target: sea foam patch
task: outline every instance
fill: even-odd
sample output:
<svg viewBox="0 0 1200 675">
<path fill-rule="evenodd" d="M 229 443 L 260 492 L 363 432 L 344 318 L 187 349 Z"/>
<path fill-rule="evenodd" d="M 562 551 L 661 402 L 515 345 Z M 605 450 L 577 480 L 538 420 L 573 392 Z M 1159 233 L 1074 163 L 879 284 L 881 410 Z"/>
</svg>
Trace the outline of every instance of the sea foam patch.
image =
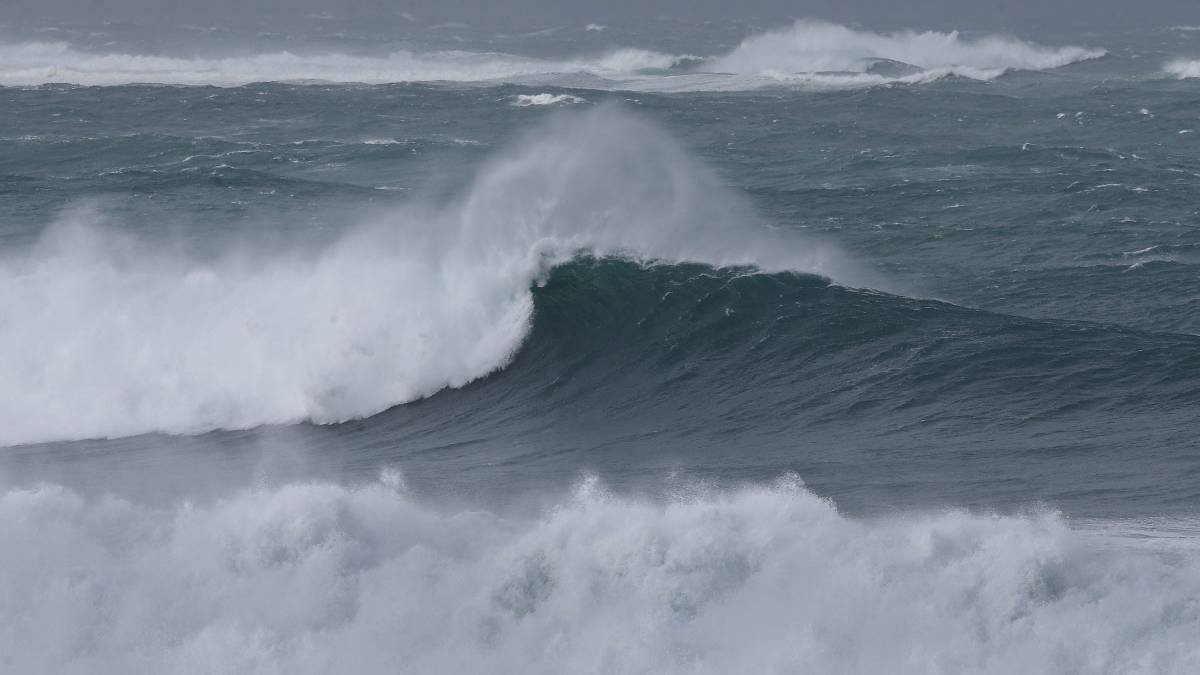
<svg viewBox="0 0 1200 675">
<path fill-rule="evenodd" d="M 320 482 L 238 492 L 213 503 L 152 508 L 113 498 L 90 500 L 60 487 L 44 486 L 0 493 L 0 661 L 9 673 L 152 672 L 326 673 L 343 669 L 349 657 L 358 673 L 560 673 L 598 670 L 609 673 L 861 672 L 914 673 L 1189 672 L 1200 656 L 1195 636 L 1200 630 L 1200 571 L 1193 552 L 1157 548 L 1146 532 L 1081 534 L 1052 513 L 1002 517 L 955 512 L 864 521 L 846 518 L 790 477 L 768 486 L 657 503 L 613 496 L 589 479 L 540 519 L 512 518 L 484 511 L 439 514 L 405 496 L 402 481 L 389 474 L 378 483 L 353 489 Z"/>
</svg>

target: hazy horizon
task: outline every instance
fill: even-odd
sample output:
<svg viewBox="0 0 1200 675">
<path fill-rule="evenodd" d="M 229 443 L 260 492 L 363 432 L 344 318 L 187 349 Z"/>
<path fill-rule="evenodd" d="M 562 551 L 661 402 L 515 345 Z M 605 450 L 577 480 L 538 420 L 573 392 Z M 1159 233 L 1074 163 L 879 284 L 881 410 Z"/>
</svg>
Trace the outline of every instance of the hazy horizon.
<svg viewBox="0 0 1200 675">
<path fill-rule="evenodd" d="M 248 23 L 268 23 L 284 26 L 318 25 L 322 22 L 365 22 L 378 28 L 434 25 L 452 22 L 508 29 L 590 23 L 628 25 L 659 18 L 727 22 L 780 22 L 806 18 L 879 28 L 951 28 L 1037 32 L 1058 28 L 1076 30 L 1142 28 L 1200 21 L 1200 9 L 1185 0 L 1152 0 L 1134 5 L 1127 0 L 1047 0 L 1043 2 L 957 2 L 950 0 L 922 0 L 900 4 L 875 0 L 807 0 L 799 3 L 776 0 L 748 0 L 735 4 L 710 0 L 683 2 L 676 0 L 615 0 L 603 4 L 567 5 L 549 0 L 514 0 L 503 3 L 483 3 L 464 0 L 386 2 L 382 0 L 352 0 L 332 4 L 326 0 L 213 0 L 202 5 L 176 0 L 9 0 L 7 9 L 0 11 L 0 24 L 32 26 L 82 25 L 106 22 L 150 26 L 190 23 L 227 27 Z"/>
</svg>

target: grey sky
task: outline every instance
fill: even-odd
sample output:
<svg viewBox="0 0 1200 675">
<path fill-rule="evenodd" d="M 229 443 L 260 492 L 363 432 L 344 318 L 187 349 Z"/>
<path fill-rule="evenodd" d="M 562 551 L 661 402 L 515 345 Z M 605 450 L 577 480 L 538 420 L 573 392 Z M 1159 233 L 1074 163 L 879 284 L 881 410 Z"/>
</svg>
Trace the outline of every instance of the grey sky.
<svg viewBox="0 0 1200 675">
<path fill-rule="evenodd" d="M 857 23 L 865 26 L 950 28 L 955 27 L 1039 31 L 1055 27 L 1111 29 L 1200 22 L 1200 0 L 641 0 L 607 0 L 591 2 L 566 2 L 555 0 L 200 0 L 0 0 L 0 23 L 21 24 L 85 23 L 105 20 L 146 24 L 187 21 L 229 26 L 240 21 L 271 22 L 293 26 L 316 20 L 406 22 L 402 14 L 412 15 L 422 25 L 448 21 L 492 24 L 498 27 L 544 26 L 567 22 L 629 23 L 666 15 L 700 19 L 743 19 L 757 22 L 805 17 Z"/>
</svg>

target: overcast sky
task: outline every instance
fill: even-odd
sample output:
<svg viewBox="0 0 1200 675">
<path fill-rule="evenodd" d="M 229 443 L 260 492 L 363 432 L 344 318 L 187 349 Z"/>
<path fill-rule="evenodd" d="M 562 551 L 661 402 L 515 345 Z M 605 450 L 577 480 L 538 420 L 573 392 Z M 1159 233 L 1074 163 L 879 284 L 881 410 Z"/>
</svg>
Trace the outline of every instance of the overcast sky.
<svg viewBox="0 0 1200 675">
<path fill-rule="evenodd" d="M 567 2 L 560 0 L 35 0 L 0 0 L 0 23 L 21 24 L 87 23 L 107 20 L 145 24 L 189 22 L 228 26 L 244 21 L 294 26 L 317 20 L 407 22 L 404 14 L 411 15 L 419 26 L 449 21 L 494 25 L 498 28 L 541 27 L 564 23 L 624 23 L 649 20 L 662 15 L 700 19 L 769 21 L 808 17 L 860 24 L 865 27 L 975 28 L 1041 32 L 1058 27 L 1074 29 L 1140 27 L 1186 23 L 1200 24 L 1200 0 L 595 0 L 591 2 Z"/>
</svg>

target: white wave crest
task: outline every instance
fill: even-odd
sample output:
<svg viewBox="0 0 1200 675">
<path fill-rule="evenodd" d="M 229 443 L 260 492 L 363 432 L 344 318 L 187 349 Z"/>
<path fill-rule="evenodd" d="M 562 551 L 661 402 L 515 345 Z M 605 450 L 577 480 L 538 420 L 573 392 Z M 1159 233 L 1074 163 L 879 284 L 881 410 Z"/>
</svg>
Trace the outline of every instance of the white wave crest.
<svg viewBox="0 0 1200 675">
<path fill-rule="evenodd" d="M 351 661 L 354 673 L 760 673 L 1191 673 L 1200 659 L 1200 572 L 1194 550 L 1170 552 L 1145 543 L 1135 547 L 1106 534 L 1072 531 L 1056 516 L 994 517 L 956 513 L 868 522 L 848 519 L 794 482 L 660 505 L 612 497 L 590 482 L 542 520 L 518 520 L 483 512 L 443 515 L 423 508 L 393 489 L 400 483 L 393 478 L 355 490 L 321 483 L 252 490 L 209 504 L 152 509 L 112 497 L 93 502 L 53 485 L 0 495 L 0 664 L 11 673 L 341 673 Z"/>
<path fill-rule="evenodd" d="M 874 33 L 823 22 L 799 21 L 790 27 L 749 37 L 730 53 L 707 64 L 706 68 L 729 73 L 767 75 L 784 79 L 795 74 L 828 73 L 868 73 L 882 65 L 911 65 L 939 76 L 956 75 L 978 79 L 991 79 L 1011 70 L 1045 70 L 1103 56 L 1105 50 L 1076 47 L 1045 47 L 1009 37 L 988 36 L 977 39 L 965 39 L 956 32 L 920 32 Z M 912 73 L 902 75 L 879 75 L 879 79 L 900 80 L 915 76 L 924 81 L 930 77 Z"/>
<path fill-rule="evenodd" d="M 330 423 L 364 416 L 468 382 L 503 366 L 525 337 L 532 313 L 531 285 L 547 268 L 579 251 L 815 272 L 861 286 L 867 282 L 837 251 L 765 227 L 742 200 L 662 132 L 613 106 L 576 114 L 562 114 L 486 166 L 459 201 L 446 207 L 416 204 L 353 228 L 335 244 L 316 251 L 235 251 L 215 260 L 197 260 L 119 233 L 99 212 L 84 210 L 64 216 L 32 250 L 0 256 L 0 445 L 159 431 L 185 433 L 307 420 Z"/>
<path fill-rule="evenodd" d="M 1200 60 L 1185 60 L 1181 59 L 1170 62 L 1165 67 L 1165 71 L 1170 75 L 1182 79 L 1200 78 Z"/>
<path fill-rule="evenodd" d="M 26 43 L 0 45 L 0 86 L 30 86 L 48 83 L 64 83 L 104 86 L 138 83 L 233 86 L 262 81 L 317 81 L 339 83 L 377 83 L 438 81 L 479 82 L 580 74 L 609 79 L 635 76 L 640 70 L 671 68 L 679 57 L 637 49 L 622 49 L 594 58 L 548 60 L 504 54 L 455 51 L 421 53 L 402 50 L 383 57 L 356 56 L 338 53 L 298 54 L 287 52 L 220 58 L 192 58 L 114 53 L 93 53 L 80 51 L 64 43 Z"/>
<path fill-rule="evenodd" d="M 1079 47 L 1047 47 L 999 35 L 966 40 L 956 32 L 872 33 L 823 22 L 801 21 L 789 27 L 748 37 L 728 55 L 707 59 L 623 47 L 596 57 L 544 59 L 505 54 L 458 51 L 427 52 L 399 51 L 383 57 L 357 56 L 339 53 L 299 54 L 287 52 L 220 58 L 197 58 L 80 51 L 64 43 L 29 43 L 0 45 L 0 85 L 27 86 L 59 82 L 101 86 L 137 83 L 232 86 L 261 81 L 317 81 L 338 83 L 445 82 L 487 82 L 512 81 L 570 87 L 663 91 L 745 90 L 767 86 L 860 87 L 892 82 L 918 84 L 952 76 L 989 80 L 1011 70 L 1046 70 L 1105 55 L 1105 50 Z"/>
<path fill-rule="evenodd" d="M 575 104 L 585 102 L 581 97 L 565 94 L 538 93 L 540 94 L 523 94 L 517 95 L 513 104 L 519 107 L 540 106 L 544 106 L 562 104 Z"/>
</svg>

